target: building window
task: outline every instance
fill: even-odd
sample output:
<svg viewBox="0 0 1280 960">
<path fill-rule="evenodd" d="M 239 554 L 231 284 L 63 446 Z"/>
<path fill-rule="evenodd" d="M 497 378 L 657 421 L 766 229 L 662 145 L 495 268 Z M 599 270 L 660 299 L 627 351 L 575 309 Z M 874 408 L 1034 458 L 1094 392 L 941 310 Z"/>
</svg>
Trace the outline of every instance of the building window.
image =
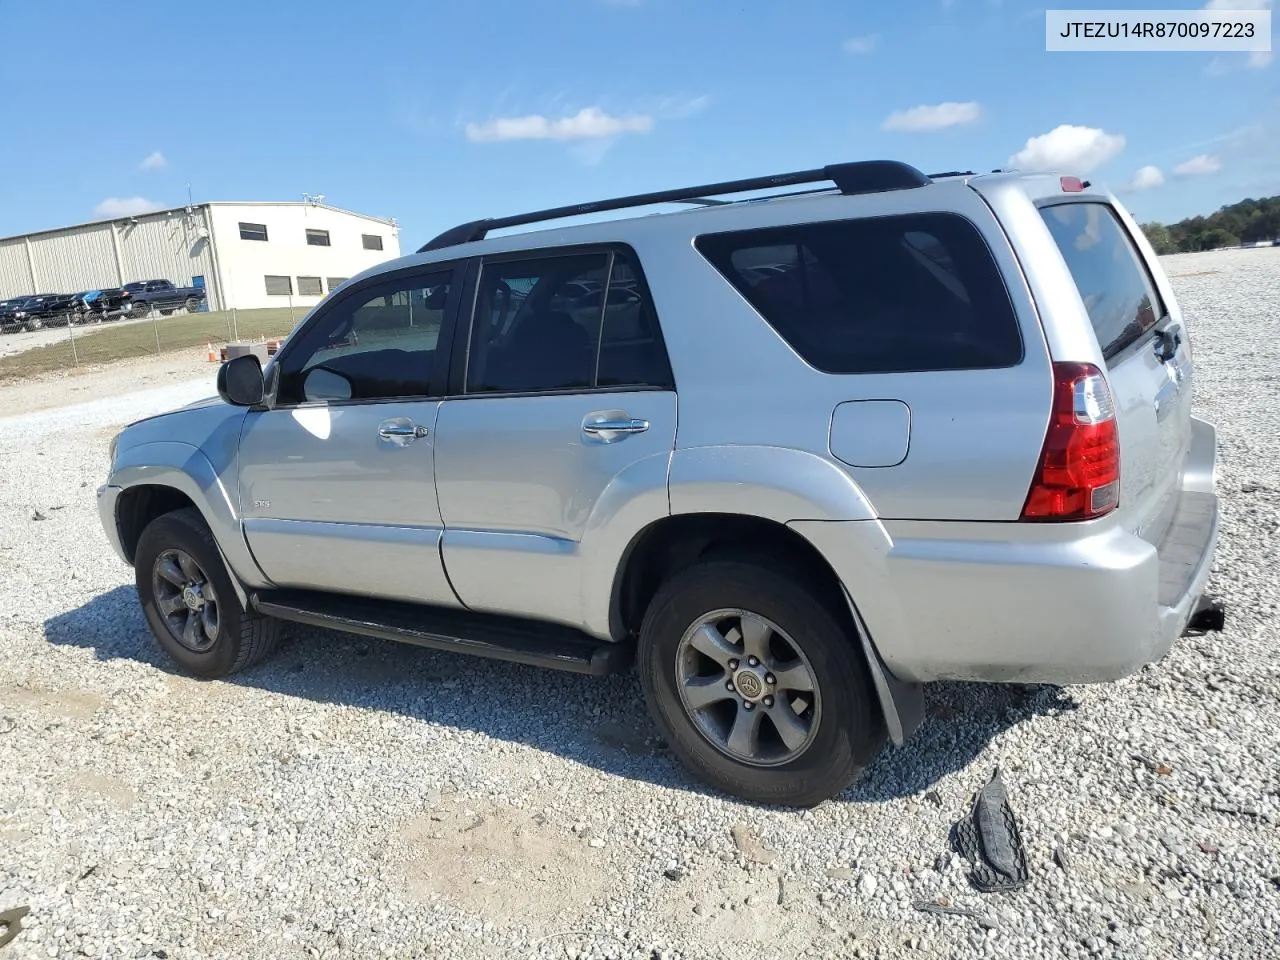
<svg viewBox="0 0 1280 960">
<path fill-rule="evenodd" d="M 342 284 L 346 282 L 348 278 L 334 277 L 330 277 L 326 280 L 328 291 L 331 293 Z"/>
<path fill-rule="evenodd" d="M 327 247 L 331 245 L 329 231 L 317 229 L 306 229 L 305 232 L 307 245 L 322 246 Z"/>
<path fill-rule="evenodd" d="M 384 249 L 383 244 L 383 238 L 379 235 L 362 234 L 362 240 L 363 248 L 367 250 L 372 250 L 381 251 Z"/>
<path fill-rule="evenodd" d="M 320 296 L 324 294 L 320 277 L 302 276 L 297 277 L 298 285 L 298 292 L 300 296 Z"/>
<path fill-rule="evenodd" d="M 292 282 L 290 276 L 281 276 L 265 275 L 266 294 L 274 296 L 287 296 L 292 295 Z"/>
<path fill-rule="evenodd" d="M 241 239 L 246 240 L 262 241 L 264 242 L 268 240 L 268 234 L 266 225 L 246 222 L 239 222 L 239 231 Z"/>
</svg>

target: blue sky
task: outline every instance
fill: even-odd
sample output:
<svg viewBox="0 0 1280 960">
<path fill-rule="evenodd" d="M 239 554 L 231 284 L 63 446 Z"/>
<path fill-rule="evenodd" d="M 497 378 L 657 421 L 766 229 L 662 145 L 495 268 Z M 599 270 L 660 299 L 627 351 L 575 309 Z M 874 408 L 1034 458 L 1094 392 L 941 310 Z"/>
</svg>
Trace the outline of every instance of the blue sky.
<svg viewBox="0 0 1280 960">
<path fill-rule="evenodd" d="M 68 224 L 141 207 L 181 205 L 189 182 L 196 200 L 279 200 L 319 193 L 336 206 L 399 219 L 406 251 L 458 221 L 626 193 L 871 158 L 901 158 L 928 171 L 1050 165 L 1129 189 L 1124 198 L 1140 219 L 1173 220 L 1243 198 L 1280 194 L 1280 64 L 1263 55 L 1192 53 L 1046 53 L 1043 7 L 1015 0 L 787 0 L 416 0 L 268 0 L 181 4 L 160 0 L 0 0 L 0 119 L 8 145 L 0 154 L 0 236 Z M 1177 5 L 1127 0 L 1130 9 Z"/>
</svg>

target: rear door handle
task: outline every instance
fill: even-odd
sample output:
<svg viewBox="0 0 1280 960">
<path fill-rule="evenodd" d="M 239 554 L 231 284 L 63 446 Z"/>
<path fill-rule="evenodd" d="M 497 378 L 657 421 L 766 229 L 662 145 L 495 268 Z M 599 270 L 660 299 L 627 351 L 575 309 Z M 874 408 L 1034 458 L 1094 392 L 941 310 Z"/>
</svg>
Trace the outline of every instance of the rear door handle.
<svg viewBox="0 0 1280 960">
<path fill-rule="evenodd" d="M 628 435 L 642 433 L 650 429 L 650 421 L 638 418 L 589 415 L 582 424 L 582 431 L 591 437 L 609 442 L 623 438 Z"/>
</svg>

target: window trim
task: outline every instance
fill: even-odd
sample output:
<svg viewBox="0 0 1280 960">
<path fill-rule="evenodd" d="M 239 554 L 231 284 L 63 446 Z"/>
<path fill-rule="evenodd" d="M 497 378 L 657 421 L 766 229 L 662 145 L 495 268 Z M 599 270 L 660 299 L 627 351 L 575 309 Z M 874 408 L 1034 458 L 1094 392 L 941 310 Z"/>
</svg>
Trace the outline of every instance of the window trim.
<svg viewBox="0 0 1280 960">
<path fill-rule="evenodd" d="M 330 231 L 326 229 L 316 228 L 304 228 L 304 235 L 307 246 L 331 247 L 331 240 Z M 318 242 L 322 236 L 324 242 Z"/>
<path fill-rule="evenodd" d="M 294 294 L 294 288 L 293 277 L 289 275 L 264 275 L 264 286 L 267 296 L 283 297 L 284 296 L 292 297 Z M 270 290 L 268 281 L 272 279 L 285 279 L 288 284 L 288 290 L 283 293 L 275 293 Z"/>
<path fill-rule="evenodd" d="M 309 276 L 300 275 L 295 278 L 298 296 L 324 296 L 324 289 L 323 278 L 318 276 Z M 319 288 L 318 292 L 312 293 L 304 292 L 302 288 L 302 280 L 315 280 Z"/>
<path fill-rule="evenodd" d="M 1109 368 L 1113 361 L 1121 362 L 1133 353 L 1136 347 L 1143 345 L 1169 326 L 1171 318 L 1164 296 L 1139 245 L 1112 202 L 1097 196 L 1077 197 L 1052 197 L 1041 200 L 1035 204 L 1038 213 L 1056 206 L 1064 206 L 1078 204 L 1091 204 L 1104 207 L 1128 242 L 1156 299 L 1158 308 L 1155 322 L 1132 338 L 1114 342 L 1109 352 L 1103 344 L 1097 344 L 1104 362 Z M 1070 268 L 1047 224 L 1043 224 L 1052 246 L 1061 256 L 1073 289 L 1080 295 Z M 1097 340 L 1097 334 L 1095 330 L 1093 339 Z"/>
<path fill-rule="evenodd" d="M 965 374 L 1017 369 L 1026 362 L 1028 355 L 1026 337 L 1023 331 L 1023 318 L 995 251 L 981 227 L 967 214 L 952 209 L 924 209 L 865 216 L 841 217 L 775 224 L 734 230 L 722 230 L 698 234 L 692 238 L 692 247 L 710 270 L 733 290 L 745 307 L 757 316 L 801 363 L 814 372 L 829 377 L 904 376 L 926 374 Z M 1009 309 L 1018 343 L 1018 355 L 1014 362 L 993 366 L 971 367 L 916 368 L 905 370 L 865 371 L 844 372 L 827 370 L 813 364 L 794 347 L 756 307 L 737 284 L 711 260 L 700 245 L 703 239 L 757 233 L 773 233 L 788 229 L 890 220 L 926 216 L 948 216 L 963 222 L 974 232 L 991 262 Z"/>
<path fill-rule="evenodd" d="M 631 245 L 621 242 L 598 242 L 592 243 L 550 246 L 478 255 L 468 260 L 466 281 L 463 286 L 464 301 L 455 320 L 456 331 L 452 342 L 447 390 L 443 398 L 472 400 L 550 396 L 612 394 L 641 392 L 678 392 L 675 376 L 660 317 L 639 256 Z M 479 277 L 484 265 L 590 254 L 605 254 L 609 256 L 610 269 L 606 277 L 606 294 L 611 274 L 614 255 L 621 254 L 630 259 L 640 293 L 648 302 L 653 313 L 658 344 L 662 348 L 667 374 L 667 385 L 611 385 L 580 388 L 562 388 L 551 390 L 465 393 L 465 381 L 479 288 Z M 600 351 L 600 337 L 597 333 L 596 354 L 597 371 Z M 600 319 L 603 324 L 603 306 Z"/>
<path fill-rule="evenodd" d="M 379 234 L 369 234 L 361 233 L 362 249 L 369 251 L 382 252 L 385 250 L 384 238 Z M 369 246 L 369 240 L 377 240 L 377 246 Z"/>
<path fill-rule="evenodd" d="M 292 410 L 296 409 L 432 402 L 445 397 L 456 322 L 463 295 L 468 264 L 466 260 L 445 260 L 406 267 L 368 277 L 344 290 L 337 296 L 323 300 L 288 338 L 267 366 L 275 369 L 277 375 L 268 381 L 271 386 L 270 396 L 264 398 L 264 408 L 268 410 Z M 277 393 L 279 382 L 278 372 L 283 362 L 299 351 L 308 333 L 351 299 L 385 286 L 398 285 L 401 281 L 422 278 L 441 273 L 450 273 L 450 290 L 442 321 L 432 368 L 428 375 L 428 394 L 423 396 L 322 401 L 279 401 Z"/>
<path fill-rule="evenodd" d="M 237 223 L 240 239 L 252 242 L 269 242 L 269 233 L 267 224 L 241 221 Z M 245 236 L 246 231 L 245 227 L 256 228 L 260 227 L 262 235 L 260 238 L 256 236 Z M 259 232 L 256 230 L 251 229 L 247 232 L 254 233 Z"/>
</svg>

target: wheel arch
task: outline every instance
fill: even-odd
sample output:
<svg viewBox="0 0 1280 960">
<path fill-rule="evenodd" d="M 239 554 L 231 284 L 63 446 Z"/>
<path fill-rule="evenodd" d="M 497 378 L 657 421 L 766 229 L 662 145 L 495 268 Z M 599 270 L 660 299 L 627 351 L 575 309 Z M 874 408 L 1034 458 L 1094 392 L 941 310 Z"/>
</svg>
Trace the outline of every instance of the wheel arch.
<svg viewBox="0 0 1280 960">
<path fill-rule="evenodd" d="M 164 513 L 190 506 L 198 511 L 208 525 L 237 590 L 246 587 L 266 587 L 271 585 L 255 561 L 244 538 L 237 509 L 228 490 L 207 456 L 193 445 L 174 441 L 158 441 L 136 445 L 120 452 L 111 476 L 111 485 L 121 488 L 115 506 L 115 520 L 124 556 L 131 564 L 138 539 L 147 524 Z"/>
<path fill-rule="evenodd" d="M 760 559 L 764 564 L 798 571 L 804 583 L 813 584 L 838 621 L 857 639 L 892 741 L 901 746 L 923 719 L 923 695 L 921 685 L 904 682 L 893 676 L 886 667 L 847 587 L 815 544 L 782 522 L 749 515 L 711 512 L 667 516 L 648 525 L 633 537 L 617 566 L 610 601 L 610 631 L 615 640 L 625 640 L 637 635 L 645 611 L 663 581 L 679 570 L 706 557 L 723 555 Z"/>
</svg>

